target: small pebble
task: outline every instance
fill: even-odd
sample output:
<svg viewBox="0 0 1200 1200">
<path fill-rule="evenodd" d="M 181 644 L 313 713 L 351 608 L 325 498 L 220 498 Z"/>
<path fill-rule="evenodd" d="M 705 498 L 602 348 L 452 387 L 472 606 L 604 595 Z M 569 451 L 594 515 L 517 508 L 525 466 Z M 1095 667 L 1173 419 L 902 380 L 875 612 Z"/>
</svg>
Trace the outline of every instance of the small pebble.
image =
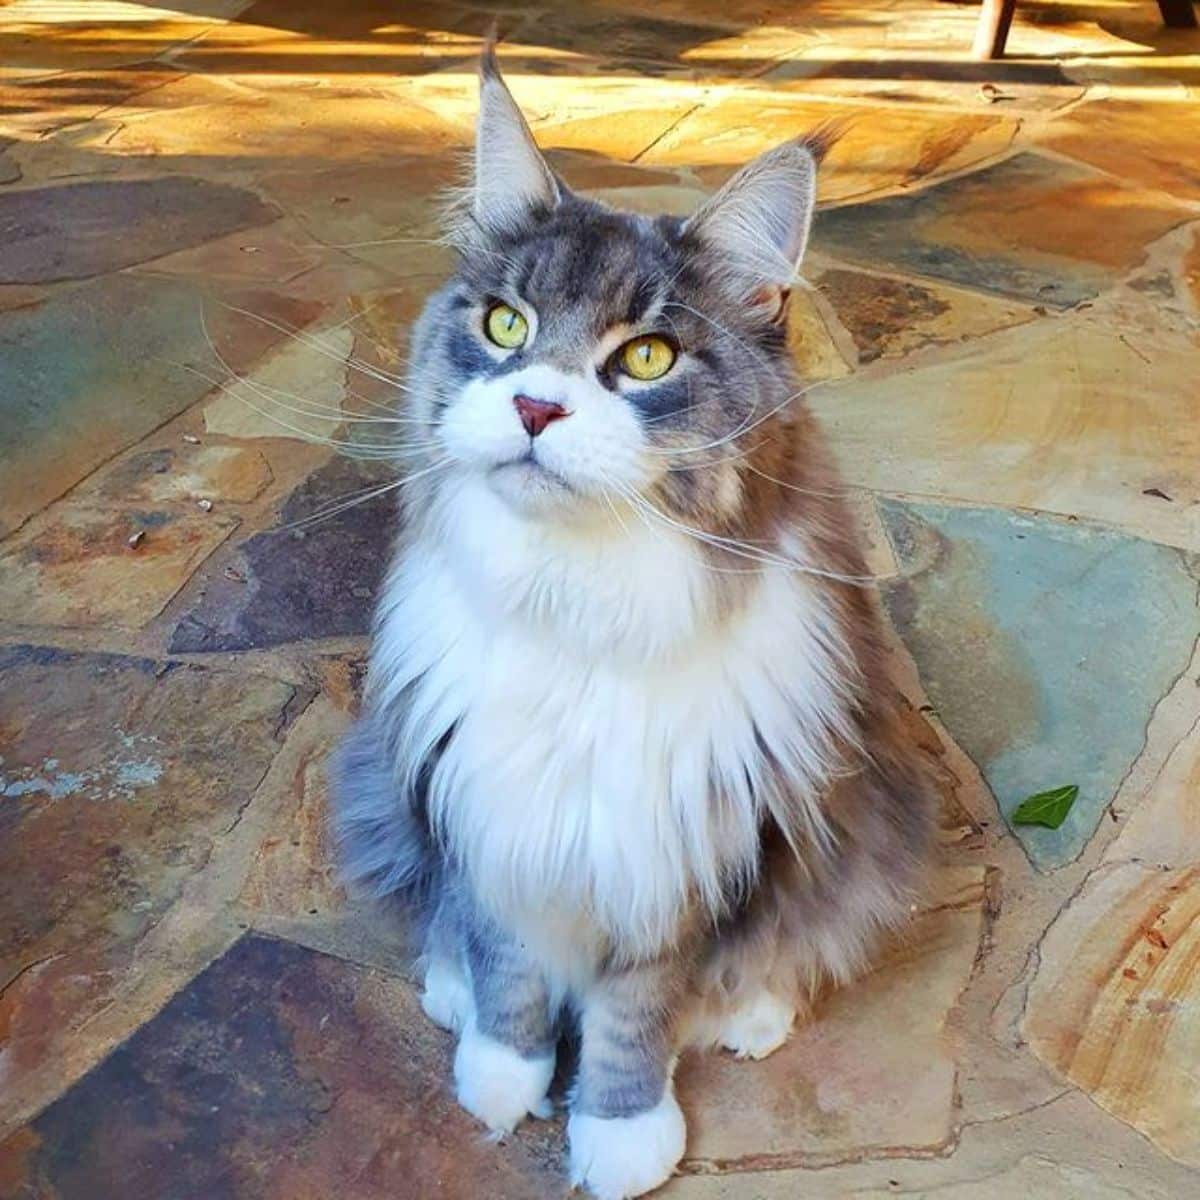
<svg viewBox="0 0 1200 1200">
<path fill-rule="evenodd" d="M 213 506 L 213 502 L 205 497 L 197 501 L 198 507 L 203 511 L 207 512 L 212 510 Z"/>
<path fill-rule="evenodd" d="M 126 540 L 130 548 L 137 548 L 143 540 L 145 535 L 144 530 L 137 530 Z"/>
<path fill-rule="evenodd" d="M 983 83 L 979 89 L 981 97 L 990 103 L 995 103 L 1014 99 L 1015 97 L 1007 93 L 992 83 Z"/>
<path fill-rule="evenodd" d="M 192 444 L 200 444 L 200 438 L 190 434 L 182 434 L 182 439 L 185 443 Z"/>
</svg>

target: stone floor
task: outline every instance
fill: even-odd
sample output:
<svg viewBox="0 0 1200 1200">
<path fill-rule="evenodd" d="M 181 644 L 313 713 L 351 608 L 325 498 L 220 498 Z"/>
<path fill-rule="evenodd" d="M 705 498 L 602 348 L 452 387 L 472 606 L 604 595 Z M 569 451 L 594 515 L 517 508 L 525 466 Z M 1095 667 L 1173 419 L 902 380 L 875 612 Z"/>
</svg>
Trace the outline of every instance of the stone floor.
<svg viewBox="0 0 1200 1200">
<path fill-rule="evenodd" d="M 836 113 L 853 118 L 826 171 L 807 292 L 795 308 L 792 339 L 856 500 L 913 698 L 912 728 L 938 766 L 946 808 L 936 895 L 874 975 L 822 1004 L 818 1021 L 765 1064 L 685 1059 L 679 1082 L 693 1125 L 683 1172 L 664 1193 L 685 1200 L 858 1196 L 1179 1198 L 1200 1192 L 1200 34 L 1162 30 L 1153 3 L 1021 3 L 1004 65 L 966 61 L 976 8 L 931 0 L 604 0 L 571 4 L 477 0 L 166 0 L 162 7 L 97 0 L 8 0 L 0 11 L 0 1196 L 44 1200 L 294 1200 L 561 1196 L 561 1127 L 540 1122 L 500 1147 L 486 1144 L 448 1096 L 448 1041 L 418 1015 L 397 927 L 346 900 L 332 876 L 323 829 L 324 757 L 355 704 L 389 508 L 369 490 L 388 478 L 351 416 L 383 398 L 420 298 L 446 270 L 432 205 L 468 136 L 478 38 L 499 15 L 504 66 L 554 162 L 575 186 L 624 205 L 684 210 L 747 157 Z M 1081 796 L 1060 830 L 1008 825 L 1027 794 L 1069 782 Z"/>
</svg>

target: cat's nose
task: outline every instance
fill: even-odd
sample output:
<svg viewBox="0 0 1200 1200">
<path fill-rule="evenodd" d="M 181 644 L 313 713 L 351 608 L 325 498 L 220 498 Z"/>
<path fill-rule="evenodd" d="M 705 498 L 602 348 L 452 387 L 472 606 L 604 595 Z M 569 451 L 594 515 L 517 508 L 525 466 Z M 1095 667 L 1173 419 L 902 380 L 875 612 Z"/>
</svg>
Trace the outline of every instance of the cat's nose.
<svg viewBox="0 0 1200 1200">
<path fill-rule="evenodd" d="M 532 437 L 538 437 L 550 423 L 570 414 L 562 404 L 532 398 L 523 394 L 516 394 L 513 398 L 513 404 L 527 433 Z"/>
</svg>

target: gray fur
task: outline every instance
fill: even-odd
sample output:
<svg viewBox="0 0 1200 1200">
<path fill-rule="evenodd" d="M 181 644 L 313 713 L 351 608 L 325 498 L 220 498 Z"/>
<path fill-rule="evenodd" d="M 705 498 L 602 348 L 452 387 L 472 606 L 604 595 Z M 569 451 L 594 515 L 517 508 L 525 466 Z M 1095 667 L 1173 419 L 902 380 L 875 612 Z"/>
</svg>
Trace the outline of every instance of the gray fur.
<svg viewBox="0 0 1200 1200">
<path fill-rule="evenodd" d="M 483 1033 L 513 1048 L 524 1058 L 538 1058 L 553 1053 L 557 1039 L 557 1015 L 546 979 L 535 963 L 513 936 L 466 902 L 462 906 L 460 934 L 475 1005 L 477 1028 Z"/>
<path fill-rule="evenodd" d="M 416 794 L 399 803 L 395 769 L 386 752 L 387 738 L 379 722 L 369 717 L 356 723 L 340 745 L 330 764 L 330 778 L 333 795 L 353 801 L 335 805 L 332 817 L 344 875 L 362 890 L 377 898 L 397 896 L 420 909 L 441 875 L 441 861 L 424 818 L 422 798 Z"/>
<path fill-rule="evenodd" d="M 605 972 L 583 1000 L 580 1013 L 581 1043 L 580 1062 L 572 1099 L 574 1110 L 601 1117 L 629 1117 L 654 1108 L 661 1101 L 669 1079 L 677 1042 L 676 1014 L 686 989 L 685 960 L 673 954 L 669 958 Z"/>
</svg>

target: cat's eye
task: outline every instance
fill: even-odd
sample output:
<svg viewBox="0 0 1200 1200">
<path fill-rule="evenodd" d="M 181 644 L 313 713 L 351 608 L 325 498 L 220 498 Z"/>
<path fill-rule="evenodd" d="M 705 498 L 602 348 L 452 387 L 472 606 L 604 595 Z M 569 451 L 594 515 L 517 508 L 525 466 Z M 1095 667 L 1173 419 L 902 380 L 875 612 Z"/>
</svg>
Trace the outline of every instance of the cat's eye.
<svg viewBox="0 0 1200 1200">
<path fill-rule="evenodd" d="M 639 381 L 651 381 L 661 378 L 672 368 L 676 359 L 676 350 L 666 339 L 653 335 L 648 335 L 630 340 L 618 352 L 620 366 L 626 374 Z"/>
<path fill-rule="evenodd" d="M 515 349 L 523 346 L 528 336 L 528 324 L 526 318 L 511 306 L 498 302 L 488 310 L 484 324 L 486 334 L 493 343 L 505 349 Z"/>
</svg>

